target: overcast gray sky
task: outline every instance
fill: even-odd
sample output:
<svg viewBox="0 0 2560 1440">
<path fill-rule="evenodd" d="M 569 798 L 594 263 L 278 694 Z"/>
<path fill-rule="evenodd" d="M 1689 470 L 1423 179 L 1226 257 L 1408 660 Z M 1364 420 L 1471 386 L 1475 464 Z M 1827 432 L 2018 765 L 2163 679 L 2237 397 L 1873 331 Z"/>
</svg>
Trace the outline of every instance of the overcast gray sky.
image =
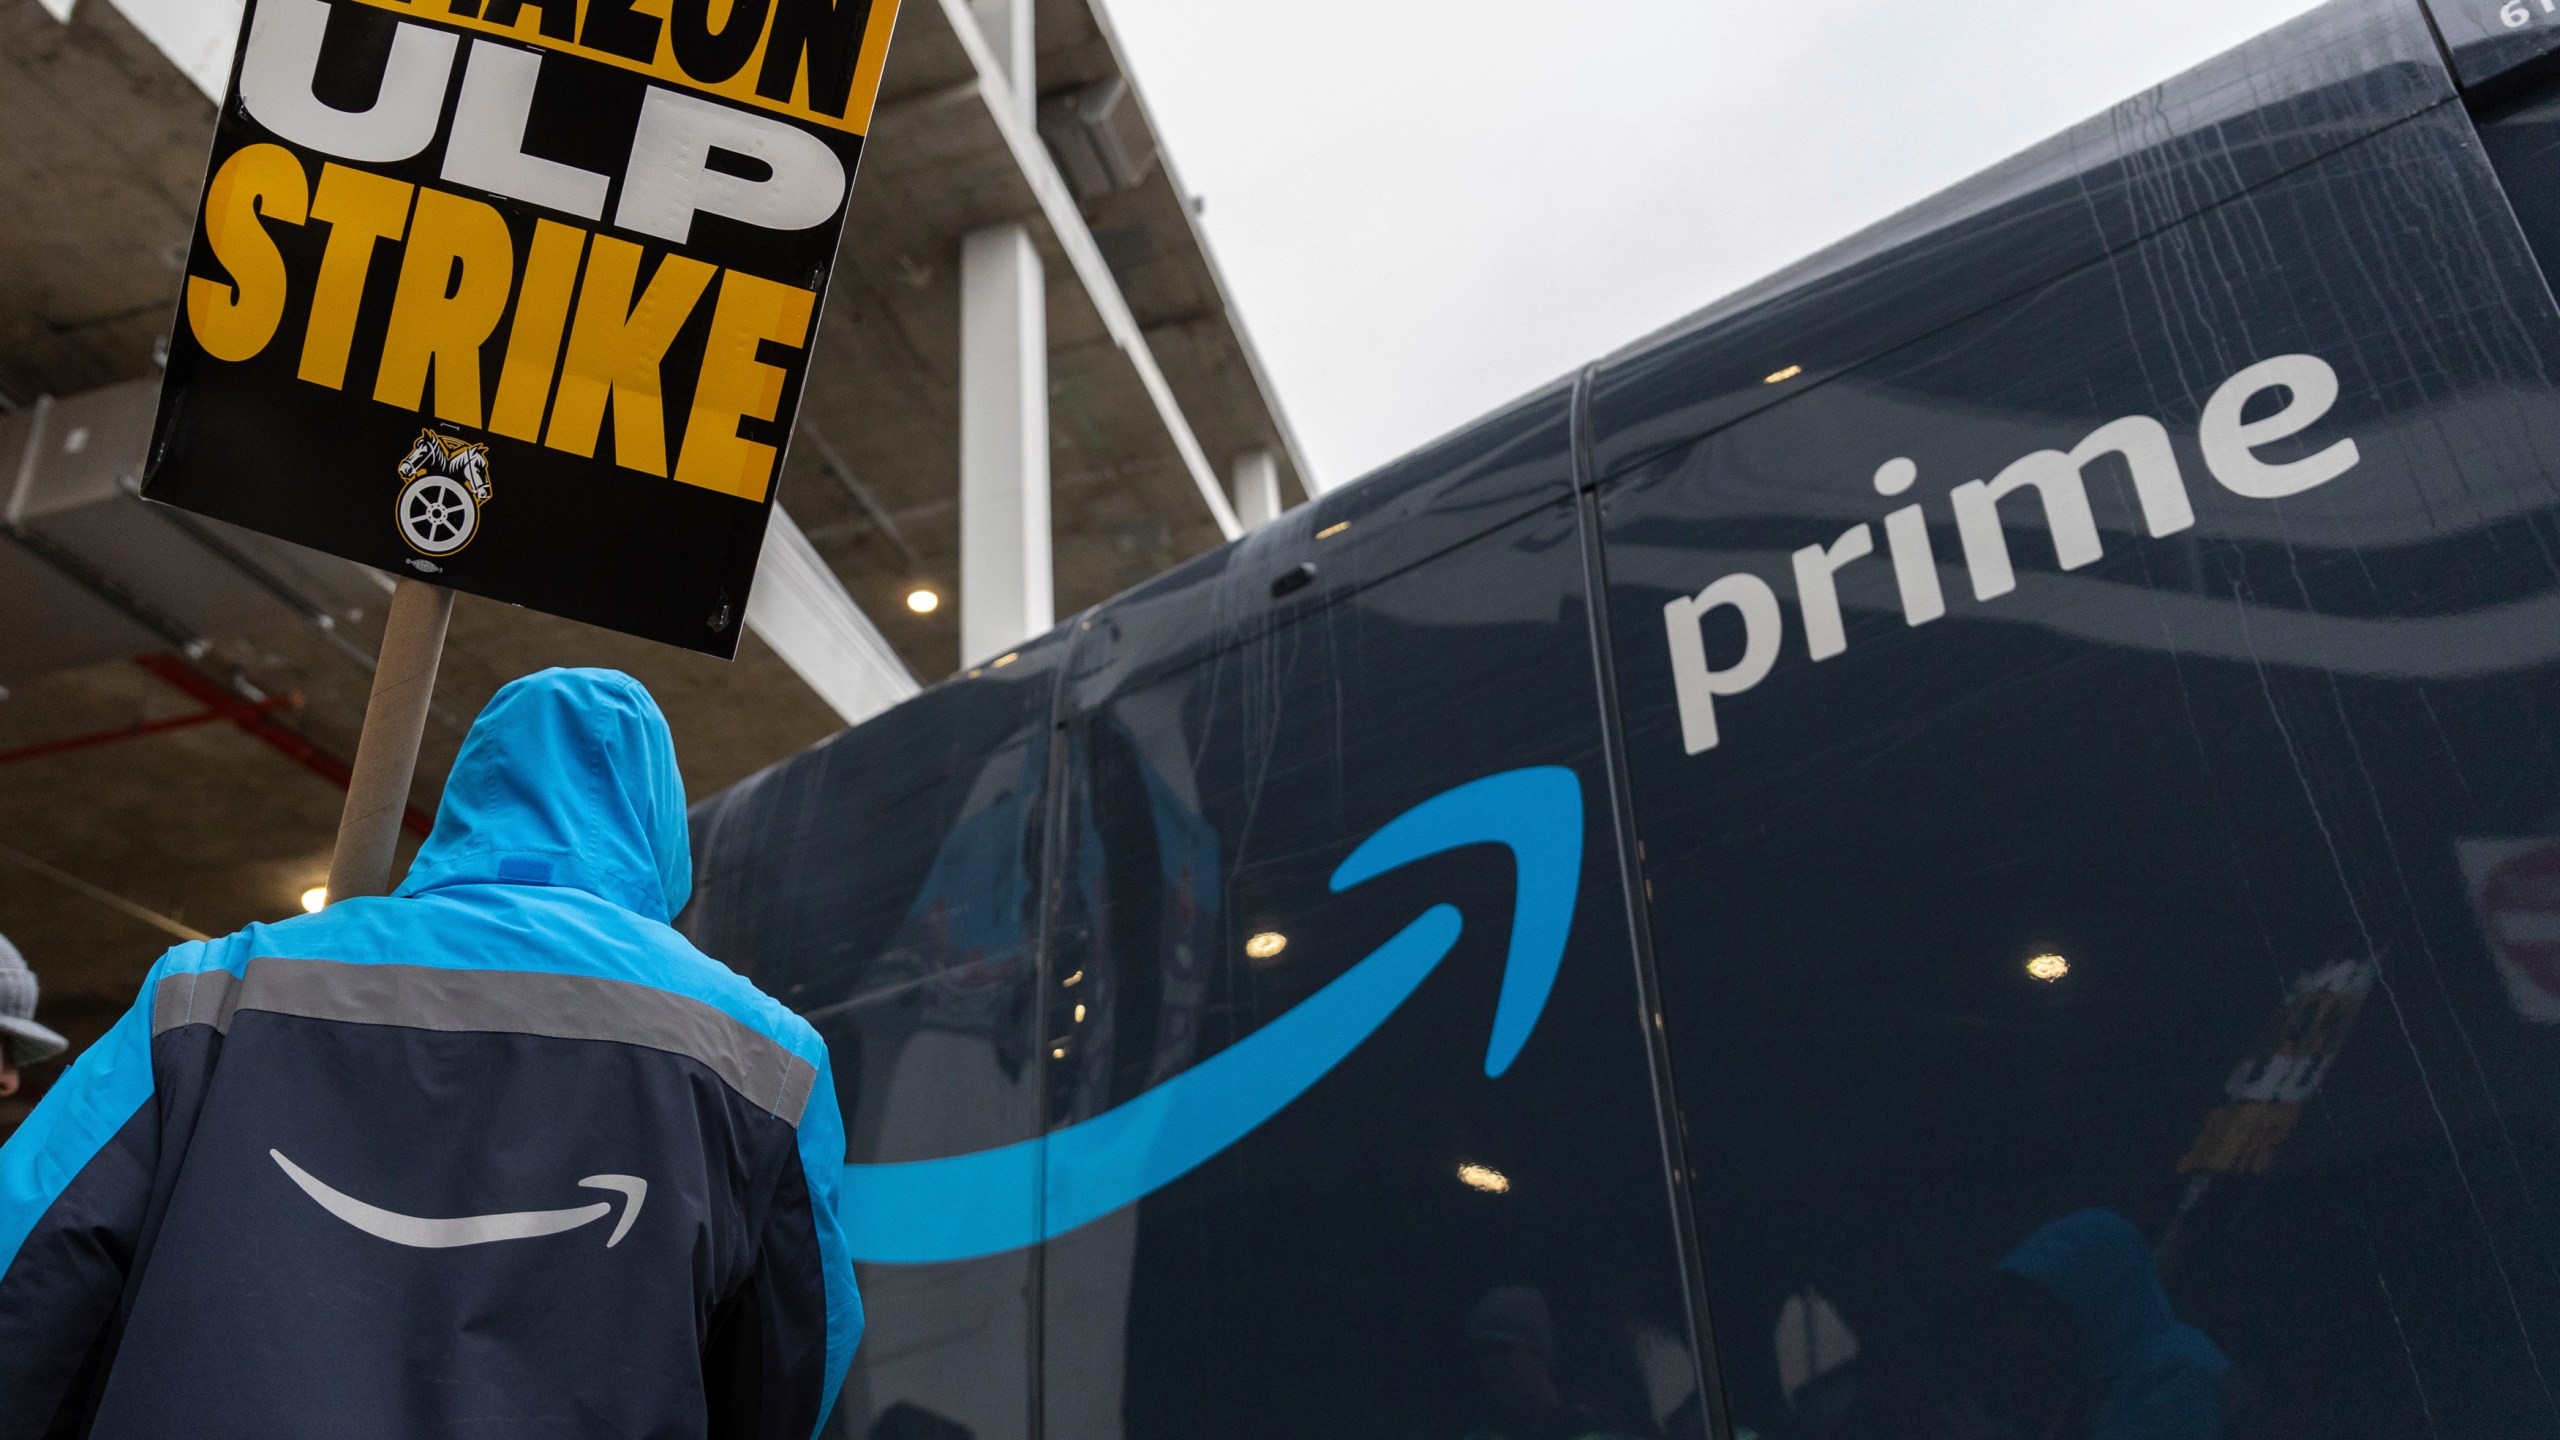
<svg viewBox="0 0 2560 1440">
<path fill-rule="evenodd" d="M 1336 486 L 1498 404 L 2313 6 L 2305 0 L 1385 0 L 1104 0 L 1185 183 L 1208 200 L 1203 222 L 1320 483 Z"/>
</svg>

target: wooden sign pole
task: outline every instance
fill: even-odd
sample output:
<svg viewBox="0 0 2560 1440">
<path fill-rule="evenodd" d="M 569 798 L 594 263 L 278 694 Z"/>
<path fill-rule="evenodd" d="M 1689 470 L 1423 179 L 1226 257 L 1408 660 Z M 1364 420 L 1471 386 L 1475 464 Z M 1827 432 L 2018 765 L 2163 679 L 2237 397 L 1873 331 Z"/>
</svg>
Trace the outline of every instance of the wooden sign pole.
<svg viewBox="0 0 2560 1440">
<path fill-rule="evenodd" d="M 402 820 L 406 810 L 454 600 L 453 592 L 418 580 L 402 578 L 392 600 L 326 887 L 329 901 L 387 894 Z"/>
</svg>

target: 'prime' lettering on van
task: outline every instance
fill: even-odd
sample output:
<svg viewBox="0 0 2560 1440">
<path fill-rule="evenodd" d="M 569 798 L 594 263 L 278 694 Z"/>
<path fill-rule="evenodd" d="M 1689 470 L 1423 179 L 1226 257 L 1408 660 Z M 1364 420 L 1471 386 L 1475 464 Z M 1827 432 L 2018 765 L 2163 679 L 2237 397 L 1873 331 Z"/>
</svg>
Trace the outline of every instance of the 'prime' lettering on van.
<svg viewBox="0 0 2560 1440">
<path fill-rule="evenodd" d="M 2163 538 L 2196 523 L 2186 481 L 2165 424 L 2138 414 L 2100 425 L 2070 450 L 2039 450 L 2008 465 L 1991 480 L 1960 483 L 1947 496 L 1975 600 L 1991 601 L 2015 591 L 2017 582 L 1999 504 L 2022 491 L 2033 491 L 2041 505 L 2061 571 L 2096 563 L 2104 551 L 2087 493 L 2086 472 L 2103 457 L 2121 460 L 2150 536 Z M 2334 407 L 2341 388 L 2334 367 L 2314 354 L 2287 354 L 2253 364 L 2221 384 L 2203 409 L 2196 434 L 2207 468 L 2224 488 L 2245 498 L 2272 499 L 2305 492 L 2338 478 L 2360 462 L 2356 441 L 2347 437 L 2298 460 L 2268 461 L 2258 451 L 2307 431 Z M 1664 619 L 1685 752 L 1696 755 L 1719 745 L 1716 700 L 1745 694 L 1768 677 L 1783 649 L 1784 619 L 1776 589 L 1761 576 L 1740 570 L 1665 605 Z M 1836 583 L 1843 568 L 1876 555 L 1874 528 L 1862 521 L 1826 544 L 1807 545 L 1791 557 L 1807 657 L 1818 663 L 1846 652 L 1847 640 Z M 1917 627 L 1945 616 L 1946 606 L 1924 504 L 1912 502 L 1884 515 L 1885 546 L 1907 625 Z M 1721 668 L 1708 663 L 1704 618 L 1722 608 L 1739 617 L 1745 640 L 1741 656 Z M 1897 456 L 1875 471 L 1874 488 L 1888 499 L 1910 490 L 1919 475 L 1915 461 Z M 2243 418 L 2254 397 L 2284 391 L 2283 403 L 2255 420 Z"/>
</svg>

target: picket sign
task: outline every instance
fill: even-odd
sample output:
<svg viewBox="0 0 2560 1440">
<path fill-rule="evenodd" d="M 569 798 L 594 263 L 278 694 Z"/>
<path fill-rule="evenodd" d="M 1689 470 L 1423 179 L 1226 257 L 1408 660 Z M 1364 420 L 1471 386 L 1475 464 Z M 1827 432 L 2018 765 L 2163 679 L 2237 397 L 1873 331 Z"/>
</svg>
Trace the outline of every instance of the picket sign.
<svg viewBox="0 0 2560 1440">
<path fill-rule="evenodd" d="M 250 0 L 210 159 L 144 482 L 145 496 L 400 575 L 331 874 L 332 898 L 383 892 L 456 590 L 728 658 L 737 645 L 897 11 L 896 0 L 676 0 L 645 13 L 629 0 Z"/>
</svg>

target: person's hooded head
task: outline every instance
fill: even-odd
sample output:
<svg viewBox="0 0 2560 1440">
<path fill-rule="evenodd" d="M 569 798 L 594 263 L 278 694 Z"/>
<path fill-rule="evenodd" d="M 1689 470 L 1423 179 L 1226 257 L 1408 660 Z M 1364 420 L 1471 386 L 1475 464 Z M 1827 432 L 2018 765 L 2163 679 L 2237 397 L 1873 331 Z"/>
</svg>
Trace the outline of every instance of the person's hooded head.
<svg viewBox="0 0 2560 1440">
<path fill-rule="evenodd" d="M 57 1057 L 68 1047 L 64 1037 L 33 1019 L 40 994 L 39 981 L 18 950 L 4 936 L 0 936 L 0 1097 L 15 1093 L 20 1083 L 20 1069 Z"/>
<path fill-rule="evenodd" d="M 2076 1378 L 2098 1397 L 2088 1433 L 2095 1440 L 2212 1440 L 2223 1419 L 2220 1389 L 2231 1363 L 2207 1336 L 2177 1319 L 2155 1266 L 2150 1246 L 2131 1222 L 2112 1210 L 2089 1208 L 2047 1223 L 2000 1260 L 1997 1270 L 2040 1287 L 2071 1313 L 2075 1334 L 2068 1363 Z"/>
<path fill-rule="evenodd" d="M 473 884 L 541 885 L 581 890 L 654 921 L 669 922 L 690 897 L 692 875 L 684 791 L 670 732 L 655 702 L 639 682 L 615 670 L 552 669 L 513 682 L 501 689 L 475 720 L 450 773 L 433 831 L 395 894 L 412 897 Z"/>
</svg>

